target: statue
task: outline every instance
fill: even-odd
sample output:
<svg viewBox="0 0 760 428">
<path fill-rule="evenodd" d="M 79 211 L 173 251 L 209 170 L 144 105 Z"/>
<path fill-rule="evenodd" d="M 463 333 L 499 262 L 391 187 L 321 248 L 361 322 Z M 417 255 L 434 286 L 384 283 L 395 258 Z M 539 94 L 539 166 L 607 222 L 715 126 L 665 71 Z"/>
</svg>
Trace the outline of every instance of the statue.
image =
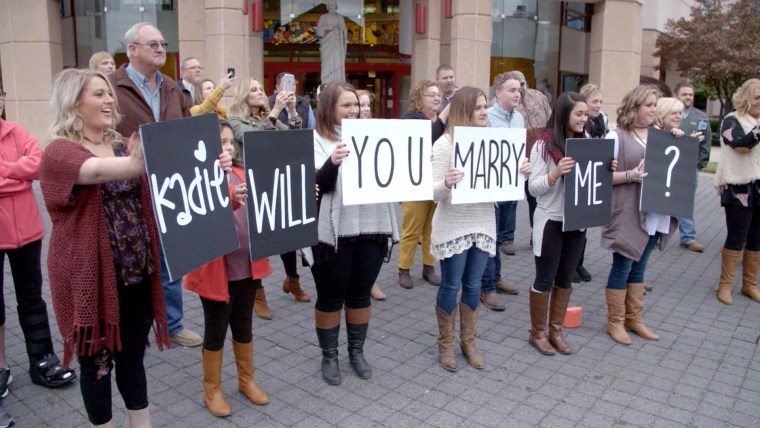
<svg viewBox="0 0 760 428">
<path fill-rule="evenodd" d="M 321 78 L 322 83 L 341 82 L 345 82 L 345 63 L 347 44 L 347 30 L 343 16 L 336 13 L 337 8 L 337 4 L 335 0 L 328 0 L 326 3 L 328 13 L 321 16 L 315 31 L 320 38 Z"/>
</svg>

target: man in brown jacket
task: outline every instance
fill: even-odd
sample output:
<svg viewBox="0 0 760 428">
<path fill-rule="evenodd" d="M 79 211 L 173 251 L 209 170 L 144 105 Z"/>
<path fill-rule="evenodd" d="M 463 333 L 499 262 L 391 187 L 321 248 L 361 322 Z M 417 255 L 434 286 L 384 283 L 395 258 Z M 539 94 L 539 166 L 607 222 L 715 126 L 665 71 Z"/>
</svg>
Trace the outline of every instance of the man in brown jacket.
<svg viewBox="0 0 760 428">
<path fill-rule="evenodd" d="M 181 88 L 170 77 L 159 72 L 166 60 L 166 43 L 160 31 L 149 23 L 144 22 L 133 25 L 125 35 L 129 63 L 122 66 L 110 76 L 117 95 L 118 105 L 123 118 L 116 130 L 126 137 L 138 131 L 141 124 L 177 119 L 190 116 L 188 109 L 184 102 Z M 203 339 L 196 333 L 184 328 L 182 324 L 183 313 L 181 280 L 170 281 L 163 254 L 161 254 L 161 276 L 166 299 L 168 328 L 172 340 L 182 346 L 193 347 L 201 345 Z"/>
</svg>

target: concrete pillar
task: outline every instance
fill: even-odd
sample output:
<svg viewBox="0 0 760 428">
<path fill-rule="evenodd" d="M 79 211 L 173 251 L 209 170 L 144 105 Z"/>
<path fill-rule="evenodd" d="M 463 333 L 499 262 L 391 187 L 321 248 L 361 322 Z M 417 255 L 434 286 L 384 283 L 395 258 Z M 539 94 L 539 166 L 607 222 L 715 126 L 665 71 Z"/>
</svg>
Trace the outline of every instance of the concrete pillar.
<svg viewBox="0 0 760 428">
<path fill-rule="evenodd" d="M 453 17 L 451 21 L 451 55 L 449 64 L 454 68 L 458 87 L 469 86 L 474 86 L 487 91 L 489 86 L 490 72 L 490 58 L 492 43 L 492 37 L 491 0 L 472 0 L 468 1 L 454 1 L 453 6 Z"/>
<path fill-rule="evenodd" d="M 435 71 L 440 63 L 441 30 L 442 2 L 439 0 L 425 0 L 416 2 L 426 5 L 426 30 L 424 34 L 417 34 L 415 28 L 415 19 L 410 20 L 411 31 L 414 32 L 412 46 L 411 84 L 413 85 L 424 79 L 435 80 Z M 413 17 L 416 12 L 411 0 L 401 0 L 402 13 L 407 10 L 411 10 Z M 404 6 L 412 6 L 407 8 Z"/>
<path fill-rule="evenodd" d="M 198 59 L 204 67 L 207 65 L 206 57 L 205 34 L 205 0 L 185 0 L 177 3 L 177 11 L 179 42 L 180 61 L 190 57 L 194 57 Z M 209 76 L 216 81 L 216 76 Z"/>
<path fill-rule="evenodd" d="M 61 26 L 58 7 L 60 2 L 51 0 L 5 0 L 0 2 L 0 52 L 3 88 L 7 93 L 7 97 L 5 110 L 7 119 L 21 124 L 42 143 L 48 139 L 48 129 L 50 125 L 50 118 L 47 107 L 52 91 L 52 77 L 62 69 Z"/>
<path fill-rule="evenodd" d="M 643 0 L 606 0 L 597 4 L 592 19 L 592 28 L 589 55 L 589 80 L 598 84 L 604 96 L 605 104 L 605 112 L 609 114 L 610 123 L 616 122 L 616 111 L 625 94 L 639 84 L 641 66 L 642 24 L 641 12 Z"/>
</svg>

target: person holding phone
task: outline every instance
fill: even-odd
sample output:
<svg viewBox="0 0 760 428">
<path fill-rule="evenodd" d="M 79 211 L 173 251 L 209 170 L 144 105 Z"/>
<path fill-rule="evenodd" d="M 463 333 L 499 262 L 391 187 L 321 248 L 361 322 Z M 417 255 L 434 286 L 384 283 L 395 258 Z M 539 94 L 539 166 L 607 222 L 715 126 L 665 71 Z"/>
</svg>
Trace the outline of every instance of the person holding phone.
<svg viewBox="0 0 760 428">
<path fill-rule="evenodd" d="M 193 99 L 194 104 L 190 109 L 191 116 L 196 116 L 216 112 L 219 119 L 226 120 L 228 111 L 226 106 L 222 105 L 220 102 L 226 91 L 236 83 L 236 79 L 233 68 L 227 75 L 223 76 L 218 87 L 217 87 L 212 79 L 203 79 L 200 83 L 196 85 Z"/>
<path fill-rule="evenodd" d="M 693 136 L 699 140 L 699 154 L 696 174 L 707 166 L 710 156 L 712 136 L 708 118 L 705 113 L 693 106 L 694 98 L 694 89 L 692 85 L 685 82 L 681 82 L 676 86 L 674 91 L 676 98 L 682 102 L 684 106 L 683 112 L 681 113 L 682 121 L 678 127 L 683 131 L 685 135 Z M 688 250 L 696 252 L 703 252 L 705 247 L 696 240 L 696 229 L 694 219 L 679 218 L 680 245 Z"/>
<path fill-rule="evenodd" d="M 288 72 L 282 72 L 277 75 L 276 80 L 276 91 L 268 97 L 268 101 L 270 109 L 274 107 L 277 94 L 282 93 L 292 93 L 295 97 L 288 102 L 285 109 L 279 113 L 277 117 L 280 121 L 287 124 L 294 125 L 298 129 L 313 129 L 315 123 L 314 114 L 308 97 L 300 96 L 296 94 L 297 86 L 294 75 Z"/>
</svg>

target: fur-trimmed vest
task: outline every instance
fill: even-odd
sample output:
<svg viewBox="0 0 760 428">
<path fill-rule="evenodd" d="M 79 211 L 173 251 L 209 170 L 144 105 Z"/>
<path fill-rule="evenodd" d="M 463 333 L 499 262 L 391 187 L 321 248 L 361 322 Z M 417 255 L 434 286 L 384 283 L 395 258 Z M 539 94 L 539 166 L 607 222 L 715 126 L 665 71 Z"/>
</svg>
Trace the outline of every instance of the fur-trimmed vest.
<svg viewBox="0 0 760 428">
<path fill-rule="evenodd" d="M 756 145 L 751 149 L 750 153 L 742 154 L 725 144 L 723 135 L 726 133 L 731 133 L 733 129 L 723 130 L 723 124 L 721 124 L 721 146 L 720 159 L 714 180 L 715 187 L 718 187 L 729 184 L 745 184 L 753 182 L 760 179 L 760 144 Z M 754 125 L 742 115 L 737 115 L 735 111 L 726 116 L 725 120 L 730 117 L 734 117 L 742 127 L 745 135 L 751 132 Z"/>
</svg>

